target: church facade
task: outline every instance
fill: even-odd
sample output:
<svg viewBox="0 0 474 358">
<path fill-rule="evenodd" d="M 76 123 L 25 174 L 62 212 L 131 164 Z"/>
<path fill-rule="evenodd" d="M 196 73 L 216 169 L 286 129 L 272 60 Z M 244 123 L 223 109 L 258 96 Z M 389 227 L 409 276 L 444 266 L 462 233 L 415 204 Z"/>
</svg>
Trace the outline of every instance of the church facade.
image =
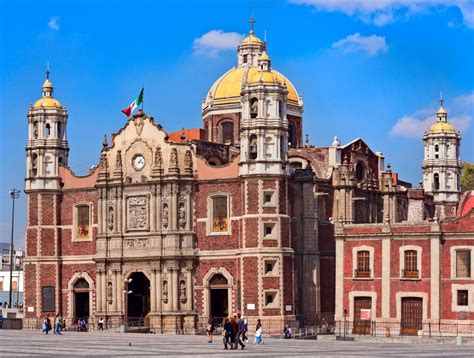
<svg viewBox="0 0 474 358">
<path fill-rule="evenodd" d="M 25 182 L 28 199 L 28 222 L 26 232 L 25 286 L 25 327 L 35 327 L 43 316 L 61 312 L 69 324 L 82 317 L 92 324 L 102 316 L 111 324 L 140 319 L 155 330 L 191 333 L 204 324 L 210 314 L 218 319 L 240 312 L 252 322 L 258 318 L 264 319 L 268 327 L 279 331 L 284 324 L 299 325 L 311 324 L 340 315 L 340 260 L 345 251 L 338 248 L 338 240 L 350 235 L 339 228 L 348 226 L 369 227 L 391 222 L 406 222 L 416 210 L 421 210 L 420 221 L 454 212 L 459 198 L 459 157 L 438 169 L 438 162 L 428 160 L 422 164 L 426 174 L 425 184 L 441 196 L 442 204 L 433 203 L 433 194 L 422 191 L 423 204 L 411 207 L 411 185 L 398 179 L 379 152 L 374 153 L 361 138 L 342 146 L 336 137 L 330 147 L 315 147 L 302 142 L 303 100 L 289 80 L 273 68 L 264 43 L 251 31 L 237 49 L 237 64 L 214 83 L 202 103 L 202 128 L 169 133 L 150 116 L 139 110 L 115 133 L 104 139 L 99 162 L 86 176 L 76 176 L 68 166 L 67 111 L 54 96 L 48 71 L 41 98 L 28 109 L 27 172 Z M 459 135 L 455 131 L 449 140 L 455 153 L 459 151 Z M 436 135 L 425 139 L 435 156 Z M 444 187 L 446 175 L 453 181 Z"/>
</svg>

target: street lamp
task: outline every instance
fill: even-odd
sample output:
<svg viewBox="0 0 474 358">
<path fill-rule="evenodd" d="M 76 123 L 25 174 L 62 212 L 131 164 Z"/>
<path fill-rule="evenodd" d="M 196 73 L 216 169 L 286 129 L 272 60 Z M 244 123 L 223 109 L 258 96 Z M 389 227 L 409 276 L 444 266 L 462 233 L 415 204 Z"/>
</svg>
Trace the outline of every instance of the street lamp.
<svg viewBox="0 0 474 358">
<path fill-rule="evenodd" d="M 123 289 L 124 299 L 123 298 L 124 310 L 123 308 L 124 315 L 125 331 L 128 330 L 128 295 L 134 292 L 130 290 L 128 290 L 128 286 L 131 281 L 132 283 L 132 278 L 129 278 L 124 280 L 124 291 Z"/>
<path fill-rule="evenodd" d="M 14 188 L 12 189 L 11 189 L 9 193 L 12 199 L 12 216 L 11 233 L 10 254 L 10 265 L 9 296 L 9 308 L 12 308 L 12 291 L 13 259 L 13 249 L 14 227 L 14 215 L 15 203 L 15 199 L 19 198 L 20 191 Z"/>
</svg>

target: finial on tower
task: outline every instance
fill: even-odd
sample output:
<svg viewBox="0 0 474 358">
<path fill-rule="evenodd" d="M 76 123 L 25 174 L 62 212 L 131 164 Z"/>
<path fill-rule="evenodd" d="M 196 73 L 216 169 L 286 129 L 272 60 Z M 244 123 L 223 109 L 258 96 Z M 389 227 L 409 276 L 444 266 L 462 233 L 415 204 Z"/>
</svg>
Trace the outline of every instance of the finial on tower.
<svg viewBox="0 0 474 358">
<path fill-rule="evenodd" d="M 46 77 L 47 80 L 49 80 L 49 76 L 50 72 L 49 67 L 49 61 L 47 61 Z"/>
<path fill-rule="evenodd" d="M 444 101 L 442 91 L 440 91 L 440 106 L 443 107 L 444 105 Z"/>
<path fill-rule="evenodd" d="M 252 16 L 250 22 L 249 20 L 250 26 L 250 34 L 254 34 L 254 24 L 256 21 L 254 18 L 254 8 L 252 5 Z"/>
</svg>

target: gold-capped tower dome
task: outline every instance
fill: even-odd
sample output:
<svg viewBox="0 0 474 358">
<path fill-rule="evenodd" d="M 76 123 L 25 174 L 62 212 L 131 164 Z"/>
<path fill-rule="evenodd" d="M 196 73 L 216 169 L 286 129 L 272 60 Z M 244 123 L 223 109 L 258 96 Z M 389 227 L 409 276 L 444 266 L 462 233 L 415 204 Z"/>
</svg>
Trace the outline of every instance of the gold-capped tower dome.
<svg viewBox="0 0 474 358">
<path fill-rule="evenodd" d="M 429 132 L 434 133 L 454 133 L 456 132 L 454 126 L 450 123 L 447 122 L 447 116 L 448 114 L 444 107 L 444 101 L 441 97 L 440 102 L 440 107 L 438 111 L 437 112 L 437 122 L 431 126 Z"/>
<path fill-rule="evenodd" d="M 49 78 L 49 72 L 50 74 L 49 67 L 46 72 L 46 78 L 42 86 L 42 97 L 38 100 L 35 103 L 33 107 L 35 108 L 44 107 L 50 107 L 55 108 L 62 109 L 62 106 L 59 101 L 54 98 L 53 95 L 54 87 Z"/>
</svg>

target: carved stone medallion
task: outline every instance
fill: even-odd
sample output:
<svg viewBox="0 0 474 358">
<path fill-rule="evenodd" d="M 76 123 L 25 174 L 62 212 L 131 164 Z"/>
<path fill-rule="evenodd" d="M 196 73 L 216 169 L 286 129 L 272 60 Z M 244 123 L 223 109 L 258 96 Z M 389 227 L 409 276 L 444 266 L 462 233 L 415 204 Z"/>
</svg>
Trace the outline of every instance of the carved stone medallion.
<svg viewBox="0 0 474 358">
<path fill-rule="evenodd" d="M 149 219 L 148 202 L 148 197 L 144 195 L 140 196 L 127 197 L 127 230 L 148 230 Z"/>
</svg>

